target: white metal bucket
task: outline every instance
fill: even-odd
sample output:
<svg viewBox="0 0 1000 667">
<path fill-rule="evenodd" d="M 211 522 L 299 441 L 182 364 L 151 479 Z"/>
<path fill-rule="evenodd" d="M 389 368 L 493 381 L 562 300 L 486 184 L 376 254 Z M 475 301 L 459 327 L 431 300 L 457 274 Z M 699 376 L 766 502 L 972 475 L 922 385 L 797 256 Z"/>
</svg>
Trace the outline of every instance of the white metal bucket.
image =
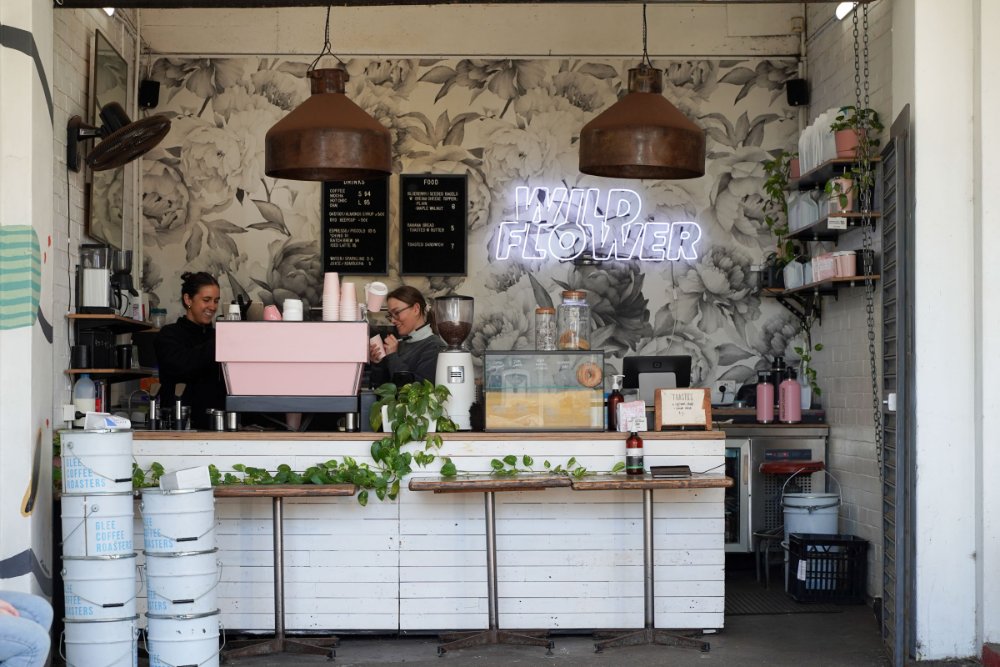
<svg viewBox="0 0 1000 667">
<path fill-rule="evenodd" d="M 62 430 L 60 434 L 61 443 L 62 487 L 63 495 L 74 494 L 126 493 L 132 491 L 132 431 Z"/>
<path fill-rule="evenodd" d="M 73 620 L 118 620 L 136 615 L 136 553 L 125 556 L 112 556 L 96 558 L 76 558 L 64 557 L 62 573 L 64 584 L 66 618 Z"/>
<path fill-rule="evenodd" d="M 213 488 L 164 491 L 155 488 L 143 489 L 140 510 L 143 519 L 144 539 L 144 550 L 147 554 L 209 551 L 215 548 L 215 533 L 214 492 Z"/>
<path fill-rule="evenodd" d="M 218 609 L 216 589 L 221 579 L 222 565 L 216 556 L 217 550 L 207 552 L 171 554 L 146 554 L 145 563 L 148 613 L 163 616 L 193 615 L 209 613 Z"/>
<path fill-rule="evenodd" d="M 790 533 L 838 534 L 838 526 L 839 508 L 841 504 L 840 483 L 827 471 L 823 470 L 838 486 L 838 493 L 785 493 L 784 489 L 788 482 L 802 471 L 801 470 L 789 476 L 782 487 L 781 502 L 784 513 L 784 535 L 786 542 Z"/>
<path fill-rule="evenodd" d="M 67 667 L 137 667 L 138 632 L 137 615 L 126 619 L 95 621 L 84 621 L 65 619 L 63 637 L 66 652 L 60 651 L 60 655 L 64 658 Z"/>
<path fill-rule="evenodd" d="M 149 656 L 149 667 L 218 667 L 221 650 L 219 642 L 220 634 L 220 612 L 215 610 L 209 613 L 181 616 L 164 616 L 147 613 L 147 638 L 146 643 Z"/>
<path fill-rule="evenodd" d="M 62 552 L 65 557 L 94 557 L 114 555 L 127 555 L 133 553 L 133 535 L 134 495 L 130 492 L 121 494 L 79 495 L 66 495 L 61 498 Z"/>
</svg>

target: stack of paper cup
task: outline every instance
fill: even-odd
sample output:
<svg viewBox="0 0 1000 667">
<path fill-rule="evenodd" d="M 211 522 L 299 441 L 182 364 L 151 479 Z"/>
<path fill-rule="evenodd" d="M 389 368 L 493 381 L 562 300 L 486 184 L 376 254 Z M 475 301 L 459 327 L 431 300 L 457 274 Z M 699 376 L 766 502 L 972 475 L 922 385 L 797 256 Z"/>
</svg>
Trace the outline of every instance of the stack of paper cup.
<svg viewBox="0 0 1000 667">
<path fill-rule="evenodd" d="M 281 318 L 287 322 L 302 322 L 302 299 L 285 299 L 284 303 L 281 304 Z"/>
<path fill-rule="evenodd" d="M 340 318 L 340 291 L 339 276 L 337 272 L 327 272 L 324 276 L 324 288 L 322 300 L 322 317 L 323 321 L 338 321 Z"/>
<path fill-rule="evenodd" d="M 339 314 L 341 321 L 354 321 L 358 320 L 358 306 L 356 292 L 354 283 L 345 281 L 341 284 Z"/>
</svg>

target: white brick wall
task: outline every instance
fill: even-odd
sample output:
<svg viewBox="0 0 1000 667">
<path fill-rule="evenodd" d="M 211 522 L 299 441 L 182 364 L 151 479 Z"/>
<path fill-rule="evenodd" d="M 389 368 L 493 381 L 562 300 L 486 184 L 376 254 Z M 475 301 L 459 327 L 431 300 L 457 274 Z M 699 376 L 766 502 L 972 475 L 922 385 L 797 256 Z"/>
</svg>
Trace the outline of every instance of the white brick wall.
<svg viewBox="0 0 1000 667">
<path fill-rule="evenodd" d="M 61 405 L 70 402 L 72 383 L 64 372 L 69 366 L 69 329 L 65 315 L 73 306 L 72 291 L 80 244 L 95 241 L 86 236 L 84 188 L 85 170 L 76 173 L 68 171 L 66 161 L 66 126 L 69 118 L 77 114 L 89 123 L 90 117 L 87 111 L 91 60 L 95 30 L 99 29 L 123 56 L 132 68 L 135 49 L 133 38 L 124 31 L 120 22 L 110 18 L 101 9 L 73 10 L 57 8 L 54 12 L 54 71 L 51 75 L 55 112 L 54 211 L 52 249 L 54 258 L 53 295 L 53 424 L 60 428 Z M 126 230 L 134 229 L 133 185 L 127 168 L 124 213 Z M 84 151 L 95 144 L 91 141 L 83 144 Z"/>
<path fill-rule="evenodd" d="M 831 429 L 828 457 L 829 470 L 844 485 L 840 527 L 842 531 L 869 540 L 868 593 L 873 596 L 881 596 L 882 564 L 881 490 L 876 459 L 865 294 L 863 286 L 842 290 L 836 299 L 827 297 L 823 303 L 822 324 L 813 329 L 813 340 L 824 344 L 824 350 L 815 354 L 815 364 Z M 826 109 L 855 104 L 855 86 L 853 24 L 851 16 L 840 22 L 833 17 L 834 4 L 808 5 L 807 14 L 807 43 L 808 75 L 812 96 L 809 112 L 810 122 Z M 891 125 L 891 3 L 887 0 L 877 0 L 869 5 L 869 106 L 878 112 L 884 125 Z M 881 365 L 881 302 L 876 284 L 875 325 L 877 368 Z M 855 231 L 842 237 L 837 249 L 857 249 L 862 245 L 861 231 Z M 861 17 L 859 13 L 859 40 L 863 35 Z M 880 247 L 877 233 L 874 237 L 876 253 Z"/>
</svg>

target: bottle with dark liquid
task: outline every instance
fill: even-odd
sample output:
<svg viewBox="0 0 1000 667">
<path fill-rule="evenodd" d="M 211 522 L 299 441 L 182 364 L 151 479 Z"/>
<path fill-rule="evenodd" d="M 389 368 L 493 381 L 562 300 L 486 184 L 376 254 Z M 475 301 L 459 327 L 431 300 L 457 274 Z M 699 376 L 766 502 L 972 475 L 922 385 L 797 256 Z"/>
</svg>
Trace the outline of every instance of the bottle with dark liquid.
<svg viewBox="0 0 1000 667">
<path fill-rule="evenodd" d="M 644 470 L 643 441 L 636 431 L 632 431 L 626 441 L 626 474 L 631 475 L 644 475 Z"/>
<path fill-rule="evenodd" d="M 607 431 L 615 431 L 619 430 L 617 420 L 617 406 L 625 400 L 620 390 L 623 375 L 612 375 L 612 390 L 607 399 Z"/>
</svg>

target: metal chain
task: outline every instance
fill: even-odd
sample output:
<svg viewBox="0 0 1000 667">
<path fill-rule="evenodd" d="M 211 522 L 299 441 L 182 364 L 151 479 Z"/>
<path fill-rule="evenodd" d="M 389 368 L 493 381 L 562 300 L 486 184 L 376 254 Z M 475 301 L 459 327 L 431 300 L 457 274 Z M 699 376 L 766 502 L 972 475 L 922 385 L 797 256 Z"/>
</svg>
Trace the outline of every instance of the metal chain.
<svg viewBox="0 0 1000 667">
<path fill-rule="evenodd" d="M 872 164 L 872 143 L 868 134 L 870 129 L 869 50 L 869 30 L 868 3 L 861 5 L 863 41 L 859 43 L 858 10 L 853 13 L 856 112 L 858 120 L 859 144 L 858 154 L 860 175 L 858 185 L 860 192 L 863 259 L 863 269 L 865 277 L 865 303 L 867 322 L 868 349 L 871 375 L 871 389 L 875 446 L 879 478 L 883 479 L 883 460 L 884 432 L 882 420 L 875 324 L 875 282 L 872 276 L 874 255 L 873 222 L 871 215 L 875 186 Z"/>
<path fill-rule="evenodd" d="M 647 47 L 647 4 L 643 2 L 642 11 L 642 36 L 643 54 L 641 64 L 646 65 L 652 68 L 652 64 L 649 57 Z"/>
</svg>

